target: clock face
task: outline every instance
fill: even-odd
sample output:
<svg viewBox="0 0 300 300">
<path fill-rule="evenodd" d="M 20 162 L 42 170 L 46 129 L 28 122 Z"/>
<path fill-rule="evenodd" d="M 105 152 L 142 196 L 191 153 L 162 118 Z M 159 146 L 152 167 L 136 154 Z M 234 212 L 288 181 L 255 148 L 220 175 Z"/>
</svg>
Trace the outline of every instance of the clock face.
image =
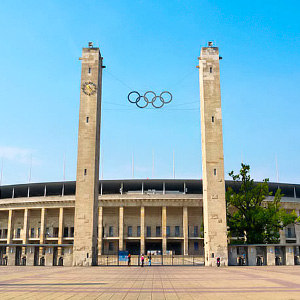
<svg viewBox="0 0 300 300">
<path fill-rule="evenodd" d="M 91 81 L 83 83 L 82 87 L 82 91 L 87 95 L 90 96 L 96 93 L 97 89 L 96 85 L 92 82 Z"/>
</svg>

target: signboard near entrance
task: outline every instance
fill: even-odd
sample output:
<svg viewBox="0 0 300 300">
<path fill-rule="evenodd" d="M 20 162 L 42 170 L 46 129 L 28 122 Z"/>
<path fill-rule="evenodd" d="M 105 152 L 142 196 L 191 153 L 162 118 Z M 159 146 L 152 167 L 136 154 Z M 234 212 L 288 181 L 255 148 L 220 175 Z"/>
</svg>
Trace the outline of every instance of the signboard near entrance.
<svg viewBox="0 0 300 300">
<path fill-rule="evenodd" d="M 119 251 L 119 261 L 128 261 L 128 251 Z"/>
</svg>

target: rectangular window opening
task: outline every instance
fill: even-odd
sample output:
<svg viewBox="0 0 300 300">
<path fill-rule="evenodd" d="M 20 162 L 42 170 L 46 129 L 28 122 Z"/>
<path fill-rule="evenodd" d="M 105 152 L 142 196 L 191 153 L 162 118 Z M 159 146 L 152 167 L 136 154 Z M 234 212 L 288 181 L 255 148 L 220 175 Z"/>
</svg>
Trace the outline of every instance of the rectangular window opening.
<svg viewBox="0 0 300 300">
<path fill-rule="evenodd" d="M 179 237 L 180 233 L 180 226 L 175 226 L 175 237 Z"/>
<path fill-rule="evenodd" d="M 137 236 L 140 237 L 140 226 L 137 226 Z"/>
<path fill-rule="evenodd" d="M 156 226 L 156 237 L 160 237 L 161 235 L 161 227 L 160 226 Z"/>
<path fill-rule="evenodd" d="M 210 67 L 210 73 L 212 73 L 212 67 Z"/>
<path fill-rule="evenodd" d="M 132 237 L 132 226 L 128 226 L 128 237 Z"/>
<path fill-rule="evenodd" d="M 87 115 L 86 119 L 86 123 L 89 123 L 89 117 Z"/>
<path fill-rule="evenodd" d="M 88 71 L 89 75 L 91 72 L 91 68 L 89 66 Z"/>
<path fill-rule="evenodd" d="M 87 169 L 84 169 L 84 174 L 86 177 L 87 173 Z"/>
<path fill-rule="evenodd" d="M 170 237 L 170 226 L 167 226 L 166 229 L 166 233 L 167 237 Z"/>
<path fill-rule="evenodd" d="M 218 175 L 217 174 L 217 170 L 215 168 L 214 170 L 214 176 Z"/>
<path fill-rule="evenodd" d="M 113 226 L 109 226 L 109 237 L 113 237 Z"/>
<path fill-rule="evenodd" d="M 147 237 L 151 237 L 151 226 L 147 226 Z"/>
<path fill-rule="evenodd" d="M 214 122 L 214 116 L 212 116 L 212 122 Z"/>
</svg>

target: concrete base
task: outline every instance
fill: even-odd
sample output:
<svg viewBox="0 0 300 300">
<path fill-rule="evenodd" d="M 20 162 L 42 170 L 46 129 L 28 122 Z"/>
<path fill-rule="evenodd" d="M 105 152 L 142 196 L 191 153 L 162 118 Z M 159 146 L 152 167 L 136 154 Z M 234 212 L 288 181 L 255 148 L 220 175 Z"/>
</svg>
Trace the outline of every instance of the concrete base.
<svg viewBox="0 0 300 300">
<path fill-rule="evenodd" d="M 230 246 L 229 251 L 228 260 L 229 258 L 228 265 L 231 266 L 237 266 L 237 247 L 231 247 Z"/>
<path fill-rule="evenodd" d="M 256 248 L 255 246 L 253 247 L 249 246 L 248 249 L 248 257 L 247 255 L 248 261 L 248 266 L 256 266 L 257 254 Z"/>
<path fill-rule="evenodd" d="M 294 257 L 294 247 L 292 246 L 288 246 L 290 247 L 286 247 L 286 251 L 285 262 L 286 265 L 294 265 L 295 260 Z"/>
<path fill-rule="evenodd" d="M 274 266 L 275 264 L 275 248 L 272 246 L 267 246 L 267 265 L 270 266 Z"/>
</svg>

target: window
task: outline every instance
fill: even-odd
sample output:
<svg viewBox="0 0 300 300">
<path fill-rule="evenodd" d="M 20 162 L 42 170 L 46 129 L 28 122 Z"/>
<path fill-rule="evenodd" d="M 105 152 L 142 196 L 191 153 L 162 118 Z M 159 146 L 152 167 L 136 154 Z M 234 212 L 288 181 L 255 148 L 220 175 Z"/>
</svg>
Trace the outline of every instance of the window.
<svg viewBox="0 0 300 300">
<path fill-rule="evenodd" d="M 86 177 L 87 173 L 87 169 L 84 169 L 84 174 Z"/>
<path fill-rule="evenodd" d="M 35 236 L 35 232 L 34 228 L 31 228 L 30 235 L 31 238 L 34 238 Z"/>
<path fill-rule="evenodd" d="M 198 237 L 198 226 L 194 226 L 194 237 Z"/>
<path fill-rule="evenodd" d="M 215 168 L 214 170 L 214 176 L 218 175 L 217 174 L 217 170 Z"/>
<path fill-rule="evenodd" d="M 114 243 L 113 242 L 109 242 L 109 249 L 107 250 L 112 251 L 114 250 Z"/>
<path fill-rule="evenodd" d="M 132 237 L 132 226 L 128 226 L 128 237 Z"/>
<path fill-rule="evenodd" d="M 2 238 L 2 230 L 0 228 L 0 238 Z"/>
<path fill-rule="evenodd" d="M 8 229 L 3 229 L 3 238 L 7 238 Z"/>
<path fill-rule="evenodd" d="M 38 229 L 38 238 L 40 238 L 40 226 Z"/>
<path fill-rule="evenodd" d="M 198 251 L 199 247 L 198 242 L 194 242 L 194 251 Z"/>
<path fill-rule="evenodd" d="M 147 237 L 151 237 L 151 226 L 147 226 Z"/>
<path fill-rule="evenodd" d="M 88 71 L 89 75 L 91 72 L 91 68 L 89 66 Z"/>
<path fill-rule="evenodd" d="M 175 226 L 175 237 L 179 237 L 180 235 L 180 226 Z"/>
<path fill-rule="evenodd" d="M 46 228 L 45 235 L 48 236 L 50 235 L 50 232 L 49 228 Z"/>
<path fill-rule="evenodd" d="M 212 116 L 212 122 L 214 122 L 214 116 Z"/>
<path fill-rule="evenodd" d="M 113 226 L 109 226 L 109 237 L 113 237 Z"/>
<path fill-rule="evenodd" d="M 170 226 L 168 226 L 167 225 L 166 230 L 167 237 L 170 237 Z"/>
<path fill-rule="evenodd" d="M 17 228 L 16 234 L 16 238 L 20 238 L 21 228 Z"/>
<path fill-rule="evenodd" d="M 74 227 L 70 227 L 70 237 L 74 237 Z"/>
<path fill-rule="evenodd" d="M 59 228 L 55 227 L 54 229 L 53 227 L 53 237 L 58 237 Z"/>
<path fill-rule="evenodd" d="M 210 73 L 212 73 L 212 67 L 210 67 Z"/>
<path fill-rule="evenodd" d="M 139 238 L 141 233 L 140 230 L 140 226 L 137 226 L 137 235 Z"/>
<path fill-rule="evenodd" d="M 89 117 L 87 115 L 86 119 L 86 123 L 89 123 Z"/>
<path fill-rule="evenodd" d="M 64 237 L 68 237 L 69 233 L 68 227 L 64 227 Z"/>
<path fill-rule="evenodd" d="M 156 226 L 156 237 L 160 237 L 161 235 L 161 227 L 160 226 Z"/>
</svg>

